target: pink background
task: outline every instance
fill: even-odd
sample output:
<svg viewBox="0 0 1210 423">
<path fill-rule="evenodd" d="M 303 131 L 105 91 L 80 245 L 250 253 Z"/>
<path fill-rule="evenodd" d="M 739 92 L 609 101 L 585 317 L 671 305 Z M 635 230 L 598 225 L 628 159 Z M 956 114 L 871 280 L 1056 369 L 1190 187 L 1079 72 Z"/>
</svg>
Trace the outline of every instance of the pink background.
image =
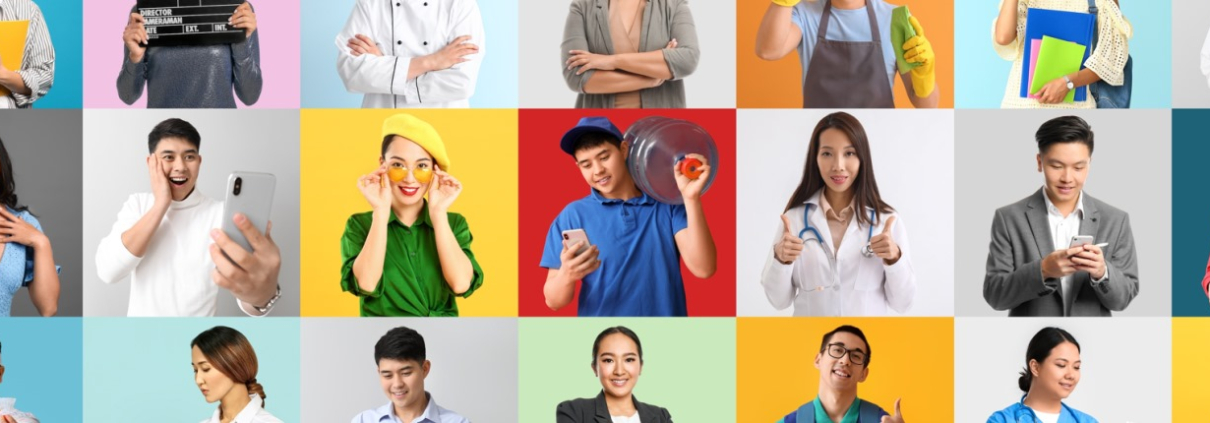
<svg viewBox="0 0 1210 423">
<path fill-rule="evenodd" d="M 261 68 L 264 82 L 262 94 L 252 108 L 299 108 L 300 102 L 300 9 L 299 0 L 260 0 L 252 2 L 256 12 L 260 46 Z M 84 108 L 146 108 L 146 92 L 133 106 L 128 106 L 117 96 L 116 81 L 122 65 L 123 45 L 121 38 L 134 0 L 89 0 L 84 3 L 84 76 Z M 239 108 L 248 107 L 235 98 Z"/>
</svg>

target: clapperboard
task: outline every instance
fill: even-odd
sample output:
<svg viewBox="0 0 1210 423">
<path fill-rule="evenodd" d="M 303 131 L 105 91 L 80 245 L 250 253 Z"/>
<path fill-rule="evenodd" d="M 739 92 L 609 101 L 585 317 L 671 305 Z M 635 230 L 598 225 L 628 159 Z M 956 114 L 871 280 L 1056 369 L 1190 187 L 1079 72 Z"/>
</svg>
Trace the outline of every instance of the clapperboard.
<svg viewBox="0 0 1210 423">
<path fill-rule="evenodd" d="M 237 8 L 245 0 L 137 0 L 137 11 L 144 17 L 148 40 L 148 46 L 169 46 L 235 43 L 245 40 L 245 30 L 228 26 L 228 20 Z"/>
</svg>

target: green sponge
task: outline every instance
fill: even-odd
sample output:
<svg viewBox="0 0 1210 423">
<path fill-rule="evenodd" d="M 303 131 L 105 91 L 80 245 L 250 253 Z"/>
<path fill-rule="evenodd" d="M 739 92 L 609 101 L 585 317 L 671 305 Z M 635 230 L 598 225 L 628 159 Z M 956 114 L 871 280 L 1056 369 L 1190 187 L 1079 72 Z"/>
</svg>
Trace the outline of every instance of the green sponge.
<svg viewBox="0 0 1210 423">
<path fill-rule="evenodd" d="M 909 18 L 911 15 L 906 5 L 897 7 L 893 9 L 890 27 L 890 34 L 898 70 L 901 74 L 905 74 L 920 65 L 920 63 L 909 63 L 904 58 L 903 44 L 909 39 L 916 36 L 916 32 L 910 23 Z"/>
</svg>

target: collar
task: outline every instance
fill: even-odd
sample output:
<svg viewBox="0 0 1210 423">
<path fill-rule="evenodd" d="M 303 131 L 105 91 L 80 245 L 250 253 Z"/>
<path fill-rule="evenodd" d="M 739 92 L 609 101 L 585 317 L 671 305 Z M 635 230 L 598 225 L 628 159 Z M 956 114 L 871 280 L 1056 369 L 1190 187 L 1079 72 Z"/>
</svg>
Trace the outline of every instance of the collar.
<svg viewBox="0 0 1210 423">
<path fill-rule="evenodd" d="M 860 399 L 855 397 L 853 402 L 842 418 L 841 423 L 856 423 L 858 418 L 861 401 Z M 814 404 L 814 411 L 817 422 L 831 422 L 830 418 L 822 404 L 818 396 L 813 402 Z"/>
<path fill-rule="evenodd" d="M 826 200 L 823 194 L 823 189 L 827 188 L 822 188 L 802 203 L 805 205 L 813 205 L 820 209 L 824 214 L 826 220 L 826 212 L 824 212 L 824 204 L 826 204 Z M 855 212 L 855 198 L 854 203 L 850 203 L 849 207 L 845 208 Z M 873 209 L 870 207 L 865 207 L 866 215 Z"/>
<path fill-rule="evenodd" d="M 428 421 L 435 422 L 440 422 L 440 410 L 429 392 L 425 391 L 425 396 L 427 401 L 427 405 L 423 413 L 414 420 L 416 422 L 424 422 Z M 390 402 L 374 410 L 375 412 L 377 421 L 391 421 L 392 418 L 396 420 L 403 421 L 394 413 L 393 403 Z"/>
<path fill-rule="evenodd" d="M 1062 215 L 1053 202 L 1049 198 L 1045 190 L 1045 186 L 1042 187 L 1042 196 L 1048 213 L 1061 217 Z M 1081 191 L 1078 198 L 1076 208 L 1073 212 L 1078 219 L 1082 219 L 1085 213 L 1084 202 L 1083 204 L 1084 195 L 1083 191 Z"/>
<path fill-rule="evenodd" d="M 612 417 L 609 412 L 603 389 L 595 399 L 595 413 L 599 421 L 612 422 Z M 658 421 L 658 417 L 649 413 L 645 413 L 646 407 L 632 393 L 631 398 L 636 410 L 636 413 L 639 417 L 640 421 L 647 422 L 651 422 Z"/>
<path fill-rule="evenodd" d="M 619 204 L 642 205 L 647 205 L 654 204 L 656 201 L 641 190 L 639 190 L 640 196 L 625 200 L 617 199 L 611 199 L 603 197 L 598 190 L 594 188 L 590 188 L 591 192 L 589 197 L 603 205 Z"/>
<path fill-rule="evenodd" d="M 853 213 L 853 205 L 855 201 L 851 200 L 849 204 L 841 210 L 837 211 L 832 207 L 831 203 L 827 201 L 826 196 L 821 193 L 819 199 L 821 209 L 824 213 L 825 218 L 830 218 L 832 214 L 836 218 L 831 220 L 846 221 Z"/>
<path fill-rule="evenodd" d="M 188 197 L 181 201 L 172 201 L 169 208 L 173 210 L 190 208 L 200 204 L 207 199 L 200 191 L 196 185 L 192 193 Z"/>
<path fill-rule="evenodd" d="M 1024 404 L 1024 400 L 1028 394 L 1024 394 L 1016 405 L 1018 406 L 1015 415 L 1018 419 L 1023 416 L 1029 416 L 1032 421 L 1036 421 L 1037 417 L 1036 412 L 1028 406 Z M 1061 402 L 1060 416 L 1059 421 L 1064 422 L 1064 416 L 1067 416 L 1072 419 L 1076 419 L 1076 415 L 1073 409 L 1072 409 L 1065 403 Z"/>
<path fill-rule="evenodd" d="M 411 227 L 416 227 L 422 225 L 432 227 L 431 219 L 428 212 L 427 201 L 428 200 L 424 199 L 421 211 L 416 221 L 414 221 Z M 404 225 L 398 218 L 396 214 L 392 208 L 388 221 L 388 227 L 393 223 L 404 227 L 408 227 L 408 225 Z"/>
<path fill-rule="evenodd" d="M 232 423 L 239 423 L 252 422 L 254 417 L 256 416 L 263 407 L 263 402 L 260 396 L 254 393 L 249 395 L 250 401 L 235 417 L 232 421 Z M 221 421 L 220 413 L 221 407 L 221 403 L 219 408 L 214 411 L 211 421 L 216 422 Z"/>
</svg>

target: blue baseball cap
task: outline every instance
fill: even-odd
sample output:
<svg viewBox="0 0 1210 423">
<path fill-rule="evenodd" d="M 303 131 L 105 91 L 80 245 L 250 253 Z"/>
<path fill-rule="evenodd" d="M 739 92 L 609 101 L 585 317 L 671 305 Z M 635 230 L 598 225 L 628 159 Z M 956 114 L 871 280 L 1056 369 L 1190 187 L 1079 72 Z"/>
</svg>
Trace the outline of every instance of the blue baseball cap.
<svg viewBox="0 0 1210 423">
<path fill-rule="evenodd" d="M 575 152 L 575 144 L 583 135 L 595 132 L 608 134 L 614 136 L 620 141 L 624 138 L 621 131 L 605 117 L 584 117 L 579 120 L 576 126 L 565 133 L 561 140 L 560 145 L 561 149 L 570 155 L 574 156 Z"/>
</svg>

